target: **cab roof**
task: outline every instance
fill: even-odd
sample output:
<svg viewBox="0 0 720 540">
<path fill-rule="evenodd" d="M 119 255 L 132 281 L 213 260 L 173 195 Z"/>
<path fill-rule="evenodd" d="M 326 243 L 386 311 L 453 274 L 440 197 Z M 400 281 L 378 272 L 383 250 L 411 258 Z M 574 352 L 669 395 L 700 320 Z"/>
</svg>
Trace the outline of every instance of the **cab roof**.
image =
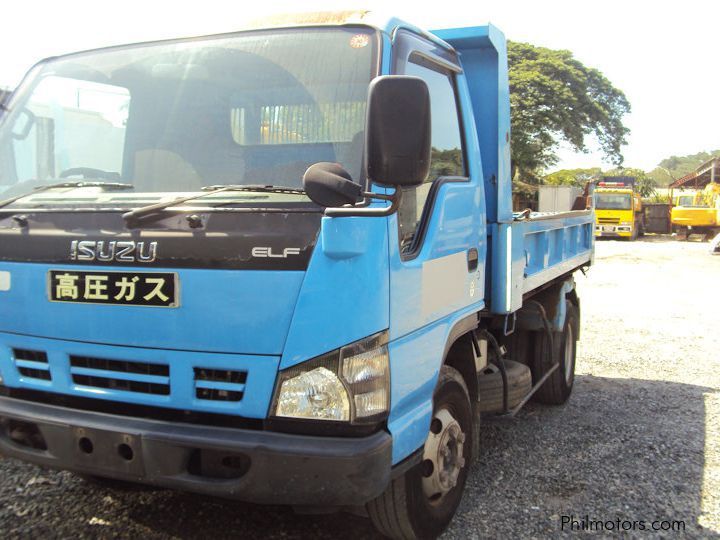
<svg viewBox="0 0 720 540">
<path fill-rule="evenodd" d="M 372 27 L 392 37 L 399 28 L 409 29 L 448 49 L 454 48 L 434 34 L 420 28 L 401 19 L 378 11 L 362 10 L 346 10 L 344 11 L 328 11 L 289 13 L 283 13 L 261 17 L 250 21 L 238 29 L 242 31 L 276 28 L 284 28 L 308 26 L 335 26 L 360 24 Z"/>
</svg>

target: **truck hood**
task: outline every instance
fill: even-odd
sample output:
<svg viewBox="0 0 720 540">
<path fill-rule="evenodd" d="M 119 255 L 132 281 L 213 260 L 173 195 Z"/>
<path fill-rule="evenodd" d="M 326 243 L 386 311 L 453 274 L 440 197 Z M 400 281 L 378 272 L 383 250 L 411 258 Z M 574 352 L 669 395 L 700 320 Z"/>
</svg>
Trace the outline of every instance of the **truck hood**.
<svg viewBox="0 0 720 540">
<path fill-rule="evenodd" d="M 84 214 L 40 213 L 26 215 L 26 226 L 20 226 L 8 216 L 0 216 L 0 332 L 81 342 L 191 351 L 273 355 L 281 356 L 309 259 L 316 242 L 321 216 L 315 213 L 210 214 L 203 216 L 203 229 L 190 229 L 187 220 L 172 216 L 140 230 L 128 230 L 118 214 Z M 178 287 L 178 305 L 171 308 L 50 301 L 50 270 L 69 274 L 121 272 L 128 275 L 167 272 L 175 273 Z M 156 256 L 150 262 L 128 261 L 111 255 L 110 242 L 144 242 L 146 259 L 149 245 L 155 241 Z M 78 260 L 72 242 L 87 242 L 87 247 L 103 243 L 100 248 L 86 250 L 95 253 L 95 260 Z M 100 250 L 105 262 L 96 261 Z"/>
</svg>

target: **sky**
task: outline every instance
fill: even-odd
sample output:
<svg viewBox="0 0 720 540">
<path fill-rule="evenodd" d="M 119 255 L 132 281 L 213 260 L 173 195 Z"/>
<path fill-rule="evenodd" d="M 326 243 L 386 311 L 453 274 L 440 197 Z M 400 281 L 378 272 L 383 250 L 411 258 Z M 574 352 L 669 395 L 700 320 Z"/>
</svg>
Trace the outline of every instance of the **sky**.
<svg viewBox="0 0 720 540">
<path fill-rule="evenodd" d="M 569 50 L 585 65 L 599 69 L 618 88 L 624 91 L 633 109 L 624 122 L 632 131 L 624 148 L 625 166 L 651 170 L 664 158 L 720 148 L 720 131 L 717 127 L 720 90 L 720 70 L 718 64 L 717 22 L 720 18 L 720 3 L 716 0 L 653 1 L 635 0 L 491 0 L 426 2 L 399 0 L 354 2 L 318 0 L 267 0 L 251 2 L 220 0 L 187 1 L 181 0 L 23 0 L 4 0 L 0 30 L 0 87 L 14 88 L 29 68 L 41 58 L 91 48 L 141 41 L 234 31 L 245 21 L 272 13 L 363 8 L 393 14 L 426 29 L 480 25 L 492 22 L 510 39 L 552 48 Z M 583 155 L 564 148 L 557 168 L 611 167 L 596 150 Z"/>
</svg>

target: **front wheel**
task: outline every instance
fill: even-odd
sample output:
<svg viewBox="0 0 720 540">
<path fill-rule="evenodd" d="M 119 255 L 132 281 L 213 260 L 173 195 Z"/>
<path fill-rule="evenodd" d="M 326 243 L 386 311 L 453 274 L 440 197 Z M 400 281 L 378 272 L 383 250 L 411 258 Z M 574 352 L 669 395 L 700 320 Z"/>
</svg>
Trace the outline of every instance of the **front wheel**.
<svg viewBox="0 0 720 540">
<path fill-rule="evenodd" d="M 423 449 L 422 461 L 402 476 L 393 480 L 383 494 L 367 504 L 367 511 L 375 527 L 385 536 L 398 539 L 433 539 L 440 535 L 450 522 L 460 503 L 472 457 L 473 424 L 471 403 L 467 387 L 460 373 L 452 367 L 442 366 L 434 398 L 434 410 L 428 436 Z"/>
</svg>

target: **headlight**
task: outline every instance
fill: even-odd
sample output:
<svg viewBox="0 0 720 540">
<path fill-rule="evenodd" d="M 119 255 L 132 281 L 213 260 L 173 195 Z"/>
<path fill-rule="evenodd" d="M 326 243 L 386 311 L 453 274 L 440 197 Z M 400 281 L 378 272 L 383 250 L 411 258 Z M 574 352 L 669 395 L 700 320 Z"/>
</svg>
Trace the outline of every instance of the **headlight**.
<svg viewBox="0 0 720 540">
<path fill-rule="evenodd" d="M 351 422 L 355 424 L 376 422 L 386 416 L 389 409 L 389 359 L 387 347 L 387 332 L 383 332 L 280 372 L 275 393 L 274 416 L 278 417 Z"/>
<path fill-rule="evenodd" d="M 283 381 L 280 388 L 276 411 L 276 416 L 293 417 L 345 421 L 350 419 L 350 410 L 348 394 L 345 387 L 336 374 L 324 367 L 318 367 L 310 371 L 305 372 Z"/>
</svg>

